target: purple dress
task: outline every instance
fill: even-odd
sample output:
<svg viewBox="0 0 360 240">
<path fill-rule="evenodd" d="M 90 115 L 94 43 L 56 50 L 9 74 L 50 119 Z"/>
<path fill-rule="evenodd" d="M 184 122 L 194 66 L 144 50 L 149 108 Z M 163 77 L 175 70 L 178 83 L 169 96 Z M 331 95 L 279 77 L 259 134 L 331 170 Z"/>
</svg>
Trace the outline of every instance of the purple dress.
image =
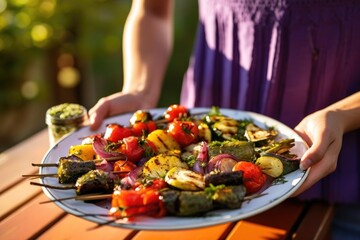
<svg viewBox="0 0 360 240">
<path fill-rule="evenodd" d="M 360 1 L 340 0 L 205 0 L 199 0 L 199 23 L 195 47 L 184 80 L 181 97 L 181 104 L 190 107 L 206 107 L 217 106 L 257 112 L 277 119 L 291 127 L 295 127 L 305 116 L 360 90 Z M 336 172 L 327 177 L 303 194 L 303 198 L 316 198 L 339 202 L 360 202 L 360 130 L 345 134 L 343 145 Z"/>
</svg>

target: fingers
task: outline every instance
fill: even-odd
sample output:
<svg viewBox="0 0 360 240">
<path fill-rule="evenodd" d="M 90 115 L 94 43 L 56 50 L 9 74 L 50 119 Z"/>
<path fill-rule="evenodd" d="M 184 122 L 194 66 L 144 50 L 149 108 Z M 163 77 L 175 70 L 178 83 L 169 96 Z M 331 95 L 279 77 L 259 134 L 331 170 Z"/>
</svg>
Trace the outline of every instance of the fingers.
<svg viewBox="0 0 360 240">
<path fill-rule="evenodd" d="M 90 126 L 91 130 L 95 130 L 99 128 L 101 125 L 104 119 L 108 116 L 109 112 L 109 103 L 104 99 L 100 99 L 96 105 L 92 108 L 89 110 L 89 114 Z"/>
<path fill-rule="evenodd" d="M 292 196 L 296 196 L 308 189 L 320 180 L 328 175 L 334 171 L 335 171 L 337 164 L 337 160 L 338 156 L 341 146 L 341 142 L 335 141 L 334 141 L 329 145 L 328 149 L 321 160 L 316 163 L 313 164 L 311 168 L 308 176 L 304 183 L 301 186 Z"/>
</svg>

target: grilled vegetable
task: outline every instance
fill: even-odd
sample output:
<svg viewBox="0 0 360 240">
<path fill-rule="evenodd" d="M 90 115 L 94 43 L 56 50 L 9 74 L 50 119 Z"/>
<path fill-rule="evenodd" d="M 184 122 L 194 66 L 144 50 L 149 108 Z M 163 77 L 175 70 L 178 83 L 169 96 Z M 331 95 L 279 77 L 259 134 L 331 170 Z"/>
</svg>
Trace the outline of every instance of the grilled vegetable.
<svg viewBox="0 0 360 240">
<path fill-rule="evenodd" d="M 150 112 L 141 110 L 137 110 L 132 116 L 129 121 L 130 121 L 130 124 L 133 125 L 138 122 L 145 122 L 152 121 L 152 114 L 151 116 Z"/>
<path fill-rule="evenodd" d="M 75 145 L 70 147 L 69 151 L 69 155 L 75 155 L 83 160 L 92 160 L 97 158 L 97 155 L 93 148 L 92 144 L 82 144 L 78 145 Z"/>
<path fill-rule="evenodd" d="M 169 215 L 184 216 L 193 216 L 202 214 L 209 211 L 213 209 L 213 201 L 210 195 L 202 191 L 183 191 L 171 190 L 161 191 L 161 193 L 165 209 Z"/>
<path fill-rule="evenodd" d="M 223 116 L 215 116 L 217 117 L 212 117 L 213 122 L 215 119 L 215 122 L 212 127 L 215 132 L 220 136 L 225 139 L 229 140 L 233 138 L 233 136 L 237 134 L 238 132 L 238 124 L 236 120 L 234 119 Z"/>
<path fill-rule="evenodd" d="M 234 156 L 229 154 L 223 153 L 224 154 L 220 154 L 210 159 L 209 163 L 208 161 L 207 171 L 208 173 L 213 172 L 231 172 L 233 167 L 238 161 Z"/>
<path fill-rule="evenodd" d="M 94 193 L 111 193 L 113 190 L 114 186 L 114 182 L 109 173 L 101 170 L 92 170 L 79 177 L 77 180 L 75 184 L 76 189 L 76 193 L 79 195 Z"/>
<path fill-rule="evenodd" d="M 154 144 L 156 148 L 158 153 L 164 153 L 168 151 L 175 150 L 180 150 L 180 146 L 174 138 L 166 131 L 161 129 L 157 129 L 149 134 L 147 138 L 147 140 Z"/>
<path fill-rule="evenodd" d="M 256 160 L 256 153 L 254 145 L 252 142 L 242 141 L 237 140 L 233 140 L 231 141 L 226 141 L 222 142 L 214 141 L 209 144 L 209 157 L 210 159 L 215 156 L 224 153 L 229 154 L 240 160 L 250 161 L 251 162 Z"/>
<path fill-rule="evenodd" d="M 242 171 L 243 177 L 243 183 L 246 189 L 247 194 L 251 194 L 259 191 L 265 184 L 267 178 L 265 174 L 263 173 L 261 168 L 257 165 L 253 163 L 244 161 L 240 161 L 234 166 L 233 171 Z"/>
<path fill-rule="evenodd" d="M 198 131 L 199 139 L 203 140 L 207 142 L 211 142 L 212 138 L 212 134 L 210 129 L 208 125 L 206 123 L 201 122 L 197 123 L 198 125 Z"/>
<path fill-rule="evenodd" d="M 187 169 L 188 168 L 187 164 L 181 161 L 178 155 L 174 153 L 175 154 L 160 154 L 156 156 L 153 157 L 146 162 L 143 169 L 143 177 L 146 178 L 150 179 L 161 178 L 165 178 L 166 173 L 171 169 L 174 167 L 179 167 Z"/>
<path fill-rule="evenodd" d="M 260 157 L 256 160 L 256 164 L 259 165 L 263 172 L 272 177 L 276 178 L 296 170 L 299 168 L 300 160 L 301 159 L 288 159 L 283 156 L 276 154 L 271 154 L 267 153 Z"/>
<path fill-rule="evenodd" d="M 214 203 L 219 206 L 217 207 L 224 208 L 233 209 L 240 208 L 241 206 L 246 193 L 246 188 L 242 185 L 237 185 L 235 186 L 225 186 L 227 187 L 217 189 L 212 197 Z"/>
<path fill-rule="evenodd" d="M 213 174 L 209 174 L 205 175 L 205 186 L 207 186 L 207 187 L 211 185 L 215 186 L 222 185 L 228 186 L 233 185 L 241 185 L 243 182 L 243 172 L 241 171 L 233 171 L 235 172 L 230 172 Z"/>
<path fill-rule="evenodd" d="M 193 191 L 200 190 L 204 189 L 205 185 L 204 178 L 203 176 L 192 171 L 178 167 L 175 167 L 170 169 L 167 173 L 165 177 L 165 181 L 170 185 L 179 189 Z"/>
<path fill-rule="evenodd" d="M 263 129 L 252 123 L 248 123 L 246 127 L 245 135 L 249 141 L 256 143 L 256 145 L 263 145 L 267 143 L 269 141 L 273 139 L 277 136 L 278 132 L 273 128 L 265 129 Z"/>
<path fill-rule="evenodd" d="M 96 166 L 94 161 L 90 161 L 74 160 L 69 157 L 64 157 L 59 159 L 58 175 L 59 183 L 75 183 L 77 179 L 77 178 L 90 171 L 91 170 L 95 170 Z"/>
<path fill-rule="evenodd" d="M 176 120 L 175 118 L 175 120 L 168 124 L 168 133 L 179 143 L 181 147 L 184 147 L 189 145 L 198 141 L 198 127 L 195 122 L 191 121 Z"/>
</svg>

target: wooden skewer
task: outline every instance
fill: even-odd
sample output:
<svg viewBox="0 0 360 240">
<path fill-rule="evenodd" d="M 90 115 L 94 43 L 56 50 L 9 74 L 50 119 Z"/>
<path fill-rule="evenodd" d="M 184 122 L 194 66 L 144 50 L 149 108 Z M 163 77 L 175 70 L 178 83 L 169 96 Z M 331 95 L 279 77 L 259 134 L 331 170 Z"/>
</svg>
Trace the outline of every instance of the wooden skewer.
<svg viewBox="0 0 360 240">
<path fill-rule="evenodd" d="M 43 177 L 58 177 L 58 174 L 25 174 L 21 176 L 24 177 L 32 177 L 36 178 Z"/>
<path fill-rule="evenodd" d="M 98 195 L 92 194 L 88 194 L 90 195 L 84 195 L 69 197 L 65 198 L 61 198 L 57 199 L 49 200 L 41 202 L 39 203 L 41 204 L 55 202 L 61 201 L 74 199 L 75 200 L 80 200 L 84 201 L 97 200 L 108 199 L 112 197 L 112 194 L 96 194 Z"/>
<path fill-rule="evenodd" d="M 21 176 L 23 177 L 27 177 L 27 178 L 31 177 L 35 178 L 52 177 L 57 178 L 58 176 L 59 175 L 55 173 L 53 174 L 25 174 Z M 130 172 L 128 171 L 112 171 L 109 173 L 116 174 L 125 174 Z"/>
<path fill-rule="evenodd" d="M 32 163 L 32 166 L 37 167 L 58 167 L 58 164 L 56 163 L 46 163 L 40 164 Z"/>
<path fill-rule="evenodd" d="M 119 156 L 106 158 L 95 159 L 89 160 L 85 160 L 88 161 L 100 162 L 106 160 L 104 161 L 111 162 L 121 160 L 125 160 L 128 158 L 124 155 Z M 32 166 L 37 167 L 58 167 L 58 164 L 56 163 L 32 163 Z"/>
<path fill-rule="evenodd" d="M 76 187 L 74 186 L 57 186 L 45 184 L 40 183 L 36 182 L 30 182 L 31 185 L 33 185 L 45 187 L 54 189 L 65 190 L 76 189 Z"/>
</svg>

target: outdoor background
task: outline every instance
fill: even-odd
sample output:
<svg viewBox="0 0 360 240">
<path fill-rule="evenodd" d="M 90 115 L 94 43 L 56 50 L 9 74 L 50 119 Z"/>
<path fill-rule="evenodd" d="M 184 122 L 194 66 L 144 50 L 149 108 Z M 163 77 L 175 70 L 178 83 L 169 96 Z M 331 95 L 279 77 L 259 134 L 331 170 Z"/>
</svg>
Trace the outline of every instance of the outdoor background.
<svg viewBox="0 0 360 240">
<path fill-rule="evenodd" d="M 77 0 L 73 1 L 65 0 L 0 0 L 0 152 L 46 127 L 45 122 L 45 112 L 51 106 L 66 102 L 80 103 L 89 109 L 102 97 L 121 89 L 122 83 L 122 35 L 124 23 L 131 4 L 131 0 Z M 197 24 L 197 1 L 192 0 L 175 1 L 175 34 L 173 55 L 166 76 L 159 107 L 165 107 L 173 103 L 178 103 L 182 79 L 191 53 Z"/>
</svg>

